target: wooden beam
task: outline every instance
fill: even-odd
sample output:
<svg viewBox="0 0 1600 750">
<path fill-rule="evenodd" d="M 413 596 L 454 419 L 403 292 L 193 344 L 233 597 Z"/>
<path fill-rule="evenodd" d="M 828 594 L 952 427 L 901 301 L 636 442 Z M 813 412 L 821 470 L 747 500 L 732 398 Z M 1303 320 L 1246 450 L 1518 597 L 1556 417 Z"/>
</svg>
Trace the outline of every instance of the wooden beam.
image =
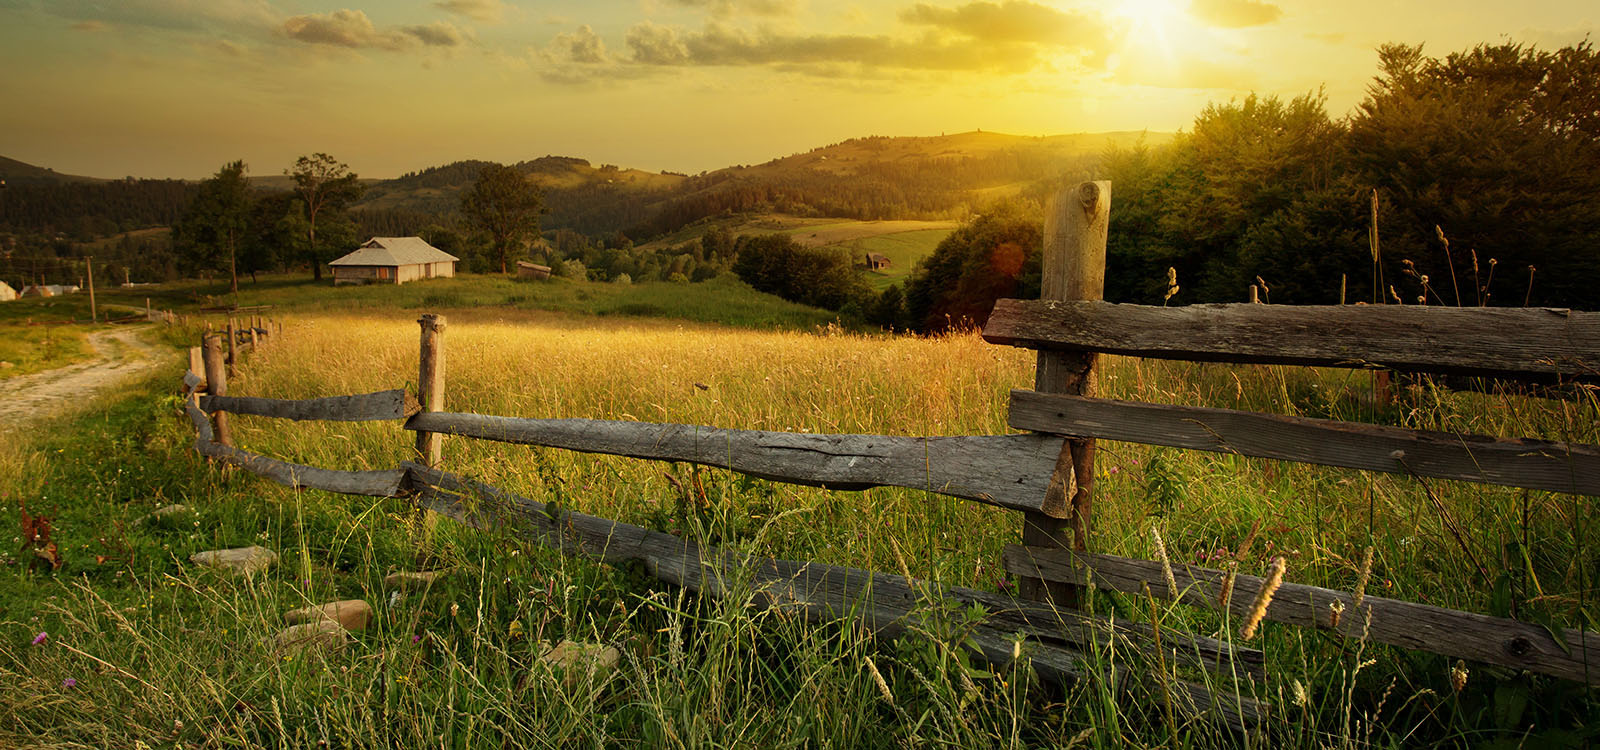
<svg viewBox="0 0 1600 750">
<path fill-rule="evenodd" d="M 219 336 L 214 333 L 206 333 L 203 338 L 203 357 L 207 390 L 210 395 L 223 396 L 227 395 L 227 380 L 226 369 Z M 217 411 L 214 415 L 216 441 L 224 445 L 232 445 L 233 441 L 227 413 Z"/>
<path fill-rule="evenodd" d="M 1365 637 L 1374 642 L 1420 650 L 1517 669 L 1523 669 L 1600 686 L 1600 634 L 1572 629 L 1562 630 L 1569 652 L 1542 625 L 1367 595 L 1357 608 L 1352 593 L 1299 584 L 1283 583 L 1265 613 L 1268 620 L 1336 632 L 1353 639 Z M 1005 569 L 1017 575 L 1028 574 L 1128 593 L 1142 593 L 1146 582 L 1154 595 L 1169 599 L 1167 586 L 1159 584 L 1165 576 L 1160 562 L 1035 547 L 1008 546 L 1004 553 Z M 1187 605 L 1217 609 L 1225 572 L 1182 565 L 1171 566 L 1180 594 L 1178 600 Z M 1241 621 L 1247 616 L 1264 581 L 1259 577 L 1237 574 L 1227 609 Z M 1332 618 L 1335 601 L 1345 608 L 1336 624 Z"/>
<path fill-rule="evenodd" d="M 559 511 L 534 501 L 413 462 L 405 463 L 418 505 L 478 528 L 512 530 L 535 542 L 571 554 L 582 554 L 610 562 L 639 561 L 655 578 L 718 598 L 731 595 L 750 596 L 761 606 L 799 614 L 810 621 L 829 622 L 858 617 L 877 637 L 900 637 L 933 604 L 948 600 L 994 608 L 994 613 L 973 628 L 964 646 L 996 667 L 1007 668 L 1020 656 L 1029 659 L 1038 675 L 1056 684 L 1093 675 L 1083 667 L 1078 647 L 1114 645 L 1147 651 L 1150 645 L 1138 646 L 1142 632 L 1092 616 L 1060 611 L 968 589 L 941 590 L 926 581 L 844 567 L 749 556 L 699 546 L 678 537 L 629 524 L 569 511 Z M 1177 681 L 1173 685 L 1181 704 L 1195 711 L 1207 711 L 1235 729 L 1254 727 L 1262 718 L 1264 707 L 1254 700 L 1211 690 L 1200 684 Z M 1226 643 L 1164 631 L 1163 641 L 1189 663 L 1203 664 L 1206 654 L 1231 659 L 1243 651 L 1252 662 L 1260 652 L 1230 650 Z M 1019 623 L 1039 636 L 1016 648 L 1015 630 Z M 1059 629 L 1049 628 L 1049 622 L 1071 623 Z"/>
<path fill-rule="evenodd" d="M 993 343 L 1048 350 L 1089 351 L 1179 360 L 1374 368 L 1506 378 L 1542 382 L 1600 378 L 1600 313 L 1544 308 L 1458 308 L 1388 305 L 1312 306 L 1213 304 L 1169 308 L 1100 302 L 1062 302 L 999 300 L 985 328 L 984 339 Z"/>
<path fill-rule="evenodd" d="M 1096 399 L 1014 390 L 1011 395 L 1010 427 L 1069 436 L 1080 436 L 1358 469 L 1579 494 L 1600 495 L 1600 446 L 1415 430 L 1386 426 L 1221 409 Z"/>
<path fill-rule="evenodd" d="M 406 429 L 506 442 L 656 460 L 680 461 L 727 469 L 759 478 L 838 490 L 862 490 L 879 486 L 897 486 L 934 492 L 1020 510 L 1040 510 L 1045 500 L 1048 477 L 1063 440 L 1041 435 L 942 437 L 896 437 L 865 435 L 823 435 L 725 429 L 684 425 L 574 419 L 532 419 L 469 414 L 420 412 L 409 419 Z"/>
<path fill-rule="evenodd" d="M 404 390 L 396 389 L 366 394 L 294 400 L 248 397 L 206 396 L 201 398 L 200 406 L 208 412 L 223 411 L 233 413 L 298 420 L 355 421 L 400 420 L 416 413 L 420 407 Z"/>
<path fill-rule="evenodd" d="M 442 337 L 446 324 L 445 315 L 425 314 L 419 318 L 420 334 L 418 391 L 422 409 L 428 412 L 442 412 L 444 407 L 445 359 Z M 442 437 L 435 432 L 419 431 L 416 436 L 416 452 L 430 466 L 438 468 L 442 462 Z"/>
<path fill-rule="evenodd" d="M 1067 186 L 1052 196 L 1045 218 L 1041 287 L 1041 299 L 1056 301 L 1103 300 L 1107 238 L 1110 218 L 1111 184 L 1104 181 Z M 1086 550 L 1092 522 L 1095 443 L 1091 440 L 1077 438 L 1064 441 L 1050 474 L 1042 511 L 1023 513 L 1021 536 L 1023 544 Z M 1040 351 L 1037 356 L 1035 388 L 1043 392 L 1093 395 L 1099 356 L 1089 351 Z M 1026 598 L 1077 608 L 1083 593 L 1080 588 L 1026 577 L 1019 580 L 1019 592 Z"/>
</svg>

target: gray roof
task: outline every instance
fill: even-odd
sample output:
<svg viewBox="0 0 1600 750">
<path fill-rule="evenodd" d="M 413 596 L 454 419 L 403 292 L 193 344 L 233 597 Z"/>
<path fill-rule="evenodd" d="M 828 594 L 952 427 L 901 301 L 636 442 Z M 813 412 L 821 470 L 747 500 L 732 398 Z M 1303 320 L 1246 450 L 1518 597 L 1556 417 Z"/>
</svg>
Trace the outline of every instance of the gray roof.
<svg viewBox="0 0 1600 750">
<path fill-rule="evenodd" d="M 398 266 L 453 261 L 460 259 L 432 246 L 418 237 L 374 237 L 355 251 L 329 263 L 330 266 Z"/>
</svg>

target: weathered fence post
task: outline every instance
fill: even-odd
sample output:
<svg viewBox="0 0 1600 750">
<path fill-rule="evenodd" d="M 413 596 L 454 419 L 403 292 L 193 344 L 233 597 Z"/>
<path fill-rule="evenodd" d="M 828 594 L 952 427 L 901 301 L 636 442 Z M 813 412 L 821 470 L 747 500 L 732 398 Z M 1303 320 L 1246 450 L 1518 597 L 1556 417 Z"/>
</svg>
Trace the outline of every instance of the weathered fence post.
<svg viewBox="0 0 1600 750">
<path fill-rule="evenodd" d="M 1256 284 L 1249 285 L 1249 303 L 1256 304 L 1260 303 L 1259 294 L 1259 288 Z"/>
<path fill-rule="evenodd" d="M 207 392 L 213 395 L 222 396 L 227 395 L 227 383 L 225 362 L 219 335 L 215 333 L 207 333 L 203 339 L 203 354 Z M 214 427 L 216 442 L 229 446 L 233 445 L 230 427 L 226 412 L 218 410 L 213 412 Z"/>
<path fill-rule="evenodd" d="M 1056 192 L 1046 213 L 1041 298 L 1051 301 L 1103 300 L 1106 250 L 1111 194 L 1110 181 L 1084 182 Z M 1022 536 L 1024 545 L 1086 550 L 1092 517 L 1092 496 L 1095 443 L 1093 439 L 1068 439 L 1064 444 L 1053 471 L 1042 510 L 1024 513 Z M 1039 351 L 1035 387 L 1038 392 L 1093 395 L 1097 355 L 1091 352 Z M 1022 597 L 1078 607 L 1081 587 L 1023 577 L 1018 583 Z"/>
<path fill-rule="evenodd" d="M 189 371 L 202 378 L 205 378 L 206 370 L 202 351 L 202 347 L 197 346 L 189 348 Z M 196 390 L 204 391 L 207 387 L 204 381 Z"/>
<path fill-rule="evenodd" d="M 236 350 L 236 322 L 234 318 L 230 316 L 227 321 L 227 347 L 226 362 L 228 374 L 231 375 L 235 374 Z"/>
<path fill-rule="evenodd" d="M 418 321 L 421 329 L 420 344 L 418 394 L 422 410 L 428 412 L 443 411 L 445 366 L 442 336 L 447 320 L 443 315 L 423 314 Z M 442 434 L 420 431 L 417 435 L 416 449 L 420 457 L 429 467 L 439 468 L 442 458 Z"/>
</svg>

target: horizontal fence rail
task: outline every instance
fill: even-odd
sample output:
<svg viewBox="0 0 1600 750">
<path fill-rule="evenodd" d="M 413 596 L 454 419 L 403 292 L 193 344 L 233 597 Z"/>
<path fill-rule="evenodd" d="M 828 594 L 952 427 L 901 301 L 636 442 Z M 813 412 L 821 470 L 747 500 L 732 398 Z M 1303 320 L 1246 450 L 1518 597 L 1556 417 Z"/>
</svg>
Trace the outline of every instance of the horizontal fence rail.
<svg viewBox="0 0 1600 750">
<path fill-rule="evenodd" d="M 1459 308 L 1386 305 L 1300 306 L 1245 304 L 1211 304 L 1180 307 L 1159 307 L 1091 301 L 1055 302 L 1002 299 L 997 302 L 982 335 L 990 343 L 1049 350 L 1077 350 L 1179 360 L 1391 369 L 1545 382 L 1600 379 L 1600 313 L 1543 308 Z"/>
<path fill-rule="evenodd" d="M 1600 686 L 1600 634 L 1573 629 L 1552 630 L 1536 624 L 1367 595 L 1357 604 L 1353 593 L 1285 582 L 1277 591 L 1265 613 L 1268 620 L 1338 632 L 1345 636 L 1541 673 Z M 1012 573 L 1136 594 L 1146 590 L 1167 600 L 1172 597 L 1163 581 L 1165 573 L 1162 563 L 1100 554 L 1011 545 L 1002 553 L 1006 569 Z M 1194 606 L 1219 610 L 1226 572 L 1176 564 L 1170 566 L 1179 594 L 1177 601 Z M 1226 608 L 1239 619 L 1247 617 L 1265 580 L 1237 573 Z M 1334 603 L 1343 607 L 1335 622 Z M 1551 634 L 1559 631 L 1561 642 Z"/>
<path fill-rule="evenodd" d="M 297 400 L 207 395 L 200 397 L 200 407 L 208 412 L 222 411 L 237 414 L 262 416 L 294 420 L 361 421 L 402 420 L 418 412 L 421 407 L 403 388 L 366 394 Z"/>
<path fill-rule="evenodd" d="M 1013 390 L 1008 424 L 1014 428 L 1075 437 L 1089 437 L 1306 463 L 1570 493 L 1600 495 L 1600 446 L 1414 430 L 1394 427 L 1213 408 L 1153 404 Z"/>
<path fill-rule="evenodd" d="M 1046 488 L 1063 440 L 1045 435 L 934 437 L 896 437 L 872 435 L 822 435 L 728 429 L 683 425 L 577 419 L 536 419 L 440 412 L 421 412 L 409 419 L 407 429 L 497 441 L 648 459 L 686 462 L 727 469 L 759 478 L 838 490 L 861 490 L 885 485 L 924 490 L 1020 510 L 1042 511 L 1060 517 L 1066 509 L 1045 507 Z"/>
<path fill-rule="evenodd" d="M 215 440 L 214 432 L 206 413 L 199 405 L 192 392 L 186 404 L 186 412 L 196 431 L 195 448 L 201 454 L 247 470 L 285 486 L 297 489 L 314 489 L 345 494 L 386 497 L 402 495 L 405 476 L 404 470 L 349 471 L 324 469 L 281 461 L 223 444 Z"/>
<path fill-rule="evenodd" d="M 720 598 L 745 589 L 763 605 L 797 612 L 809 620 L 826 622 L 848 617 L 859 619 L 879 637 L 896 638 L 918 622 L 918 611 L 944 598 L 993 610 L 964 643 L 969 652 L 998 667 L 1006 668 L 1020 658 L 1028 659 L 1038 675 L 1057 684 L 1084 676 L 1080 648 L 1110 648 L 1114 643 L 1150 654 L 1155 642 L 1142 643 L 1146 631 L 1113 624 L 1102 618 L 1018 602 L 1005 597 L 960 588 L 942 589 L 922 580 L 831 565 L 748 556 L 699 547 L 679 537 L 633 525 L 570 511 L 555 511 L 535 501 L 413 462 L 405 462 L 419 505 L 481 529 L 511 528 L 538 542 L 568 554 L 585 554 L 610 562 L 639 561 L 655 576 L 672 584 Z M 1227 661 L 1242 656 L 1241 672 L 1260 674 L 1261 653 L 1210 639 L 1162 631 L 1165 653 L 1192 665 L 1227 671 Z M 1180 680 L 1170 685 L 1191 711 L 1204 709 L 1237 730 L 1260 723 L 1266 707 L 1254 700 Z M 1031 639 L 1019 650 L 1015 634 L 1018 630 L 1049 633 L 1049 640 Z"/>
</svg>

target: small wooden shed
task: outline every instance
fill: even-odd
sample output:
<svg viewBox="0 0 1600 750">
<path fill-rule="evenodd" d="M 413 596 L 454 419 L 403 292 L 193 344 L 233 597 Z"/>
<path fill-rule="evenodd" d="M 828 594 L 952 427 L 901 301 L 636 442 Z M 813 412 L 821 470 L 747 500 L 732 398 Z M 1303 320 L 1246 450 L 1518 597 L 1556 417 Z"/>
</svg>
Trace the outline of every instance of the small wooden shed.
<svg viewBox="0 0 1600 750">
<path fill-rule="evenodd" d="M 875 270 L 889 267 L 892 262 L 890 258 L 882 254 L 869 252 L 865 254 L 867 268 Z"/>
<path fill-rule="evenodd" d="M 419 279 L 454 276 L 458 258 L 434 247 L 418 237 L 374 237 L 353 252 L 329 263 L 332 269 L 335 284 L 399 284 Z"/>
<path fill-rule="evenodd" d="M 518 278 L 538 279 L 547 279 L 551 276 L 552 268 L 548 266 L 536 264 L 526 261 L 517 261 L 517 274 Z"/>
</svg>

